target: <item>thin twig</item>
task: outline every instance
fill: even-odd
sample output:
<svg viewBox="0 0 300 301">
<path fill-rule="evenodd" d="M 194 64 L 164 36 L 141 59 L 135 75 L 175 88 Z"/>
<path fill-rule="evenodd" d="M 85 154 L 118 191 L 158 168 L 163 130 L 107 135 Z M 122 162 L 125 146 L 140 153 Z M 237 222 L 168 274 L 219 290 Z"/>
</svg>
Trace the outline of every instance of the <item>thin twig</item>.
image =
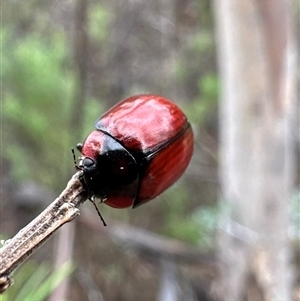
<svg viewBox="0 0 300 301">
<path fill-rule="evenodd" d="M 4 293 L 12 283 L 12 280 L 10 274 L 23 262 L 39 247 L 49 239 L 54 232 L 64 224 L 71 221 L 80 214 L 78 207 L 89 197 L 86 191 L 84 191 L 79 178 L 81 172 L 77 172 L 72 178 L 65 189 L 57 199 L 53 202 L 38 216 L 30 223 L 16 234 L 13 238 L 6 241 L 0 251 L 0 293 Z"/>
</svg>

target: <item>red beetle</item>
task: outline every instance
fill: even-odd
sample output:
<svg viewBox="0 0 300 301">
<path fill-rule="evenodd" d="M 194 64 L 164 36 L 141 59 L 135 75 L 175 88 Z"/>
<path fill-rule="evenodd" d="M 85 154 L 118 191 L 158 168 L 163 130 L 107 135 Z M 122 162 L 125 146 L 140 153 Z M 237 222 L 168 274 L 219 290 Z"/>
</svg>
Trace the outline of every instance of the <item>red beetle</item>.
<svg viewBox="0 0 300 301">
<path fill-rule="evenodd" d="M 147 95 L 139 95 L 130 97 L 120 102 L 100 117 L 95 124 L 96 129 L 86 138 L 83 144 L 78 144 L 77 148 L 82 154 L 78 168 L 83 171 L 82 180 L 84 186 L 94 196 L 101 199 L 107 205 L 117 208 L 135 207 L 145 203 L 156 197 L 175 182 L 182 174 L 188 165 L 193 151 L 193 133 L 190 125 L 184 113 L 172 102 L 160 96 L 151 94 Z"/>
</svg>

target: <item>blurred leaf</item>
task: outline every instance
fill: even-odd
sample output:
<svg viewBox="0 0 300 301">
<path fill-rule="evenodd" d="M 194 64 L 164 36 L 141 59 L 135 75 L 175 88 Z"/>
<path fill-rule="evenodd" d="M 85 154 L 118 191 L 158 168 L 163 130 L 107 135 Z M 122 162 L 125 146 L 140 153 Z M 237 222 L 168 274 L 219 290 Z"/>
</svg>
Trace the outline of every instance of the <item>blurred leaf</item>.
<svg viewBox="0 0 300 301">
<path fill-rule="evenodd" d="M 218 79 L 216 75 L 211 74 L 207 74 L 199 79 L 197 86 L 199 91 L 197 97 L 193 102 L 194 103 L 184 104 L 182 106 L 188 117 L 191 122 L 197 124 L 200 126 L 204 124 L 211 115 L 213 113 L 216 111 L 218 98 Z"/>
<path fill-rule="evenodd" d="M 197 243 L 199 246 L 207 248 L 211 248 L 214 246 L 215 238 L 218 227 L 219 219 L 221 212 L 220 213 L 220 208 L 216 207 L 213 207 L 203 206 L 194 212 L 192 219 L 197 225 L 198 231 L 198 235 L 199 235 Z"/>
<path fill-rule="evenodd" d="M 55 271 L 49 272 L 50 270 L 49 266 L 45 264 L 39 264 L 31 260 L 25 263 L 14 275 L 15 282 L 12 287 L 10 287 L 4 295 L 1 301 L 42 301 L 46 299 L 60 283 L 72 273 L 74 269 L 71 263 L 66 263 L 59 268 Z"/>
<path fill-rule="evenodd" d="M 209 50 L 213 46 L 213 42 L 211 32 L 210 32 L 203 30 L 191 37 L 191 38 L 189 41 L 188 48 L 198 53 L 202 53 Z"/>
<path fill-rule="evenodd" d="M 175 192 L 167 192 L 173 195 L 169 197 L 172 199 L 172 207 L 170 208 L 166 219 L 165 234 L 180 240 L 195 244 L 203 248 L 213 248 L 217 229 L 220 216 L 225 209 L 220 206 L 202 206 L 195 210 L 190 217 L 186 217 L 185 212 L 187 210 L 185 202 L 186 204 L 187 197 L 183 195 L 185 190 L 179 185 Z"/>
<path fill-rule="evenodd" d="M 18 41 L 10 51 L 8 56 L 7 39 L 3 41 L 4 56 L 8 58 L 4 72 L 5 81 L 3 105 L 3 124 L 5 129 L 3 137 L 4 145 L 3 154 L 12 164 L 12 171 L 15 178 L 19 180 L 28 176 L 37 181 L 55 188 L 59 181 L 55 175 L 65 167 L 61 162 L 65 160 L 57 160 L 57 153 L 52 150 L 59 150 L 59 158 L 63 155 L 70 146 L 70 139 L 68 134 L 69 110 L 71 104 L 74 82 L 71 76 L 63 66 L 67 58 L 64 35 L 56 33 L 46 42 L 42 43 L 38 36 L 32 35 Z"/>
<path fill-rule="evenodd" d="M 73 270 L 72 266 L 70 263 L 66 263 L 63 265 L 57 270 L 51 273 L 47 278 L 32 294 L 32 296 L 27 296 L 27 298 L 23 301 L 30 301 L 34 300 L 37 301 L 41 301 L 45 300 L 46 297 L 50 295 L 50 294 L 64 279 L 70 275 Z"/>
<path fill-rule="evenodd" d="M 108 32 L 108 27 L 111 16 L 110 11 L 100 4 L 98 3 L 93 3 L 95 4 L 89 6 L 90 11 L 89 14 L 89 33 L 92 39 L 96 41 L 103 41 L 107 40 Z"/>
</svg>

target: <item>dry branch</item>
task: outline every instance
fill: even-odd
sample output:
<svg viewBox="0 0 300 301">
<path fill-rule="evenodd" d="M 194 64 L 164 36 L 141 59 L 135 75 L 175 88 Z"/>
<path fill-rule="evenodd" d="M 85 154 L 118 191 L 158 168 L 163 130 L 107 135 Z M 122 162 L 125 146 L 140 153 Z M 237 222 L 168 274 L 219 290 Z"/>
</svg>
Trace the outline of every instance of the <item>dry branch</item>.
<svg viewBox="0 0 300 301">
<path fill-rule="evenodd" d="M 44 211 L 25 227 L 16 234 L 13 238 L 6 241 L 0 251 L 0 293 L 4 293 L 12 283 L 10 274 L 28 258 L 33 252 L 50 238 L 54 232 L 66 223 L 71 221 L 80 213 L 78 208 L 89 196 L 83 188 L 79 179 L 80 171 L 72 177 L 65 189 L 58 198 L 49 205 Z M 126 225 L 120 225 L 114 222 L 110 223 L 110 228 L 103 227 L 98 218 L 93 219 L 84 215 L 80 220 L 92 228 L 102 231 L 117 243 L 124 247 L 133 249 L 141 254 L 157 258 L 170 257 L 177 261 L 181 262 L 202 264 L 215 270 L 216 266 L 215 258 L 214 254 L 203 253 L 197 248 L 174 239 L 167 238 L 143 229 Z"/>
<path fill-rule="evenodd" d="M 64 224 L 72 220 L 79 215 L 79 211 L 78 207 L 88 198 L 87 192 L 83 190 L 83 188 L 79 179 L 80 173 L 78 171 L 72 178 L 65 189 L 58 198 L 47 207 L 44 211 L 25 227 L 16 234 L 13 238 L 6 241 L 0 251 L 0 293 L 5 292 L 8 287 L 12 284 L 12 280 L 10 274 L 23 262 L 39 247 L 49 239 L 54 232 Z"/>
</svg>

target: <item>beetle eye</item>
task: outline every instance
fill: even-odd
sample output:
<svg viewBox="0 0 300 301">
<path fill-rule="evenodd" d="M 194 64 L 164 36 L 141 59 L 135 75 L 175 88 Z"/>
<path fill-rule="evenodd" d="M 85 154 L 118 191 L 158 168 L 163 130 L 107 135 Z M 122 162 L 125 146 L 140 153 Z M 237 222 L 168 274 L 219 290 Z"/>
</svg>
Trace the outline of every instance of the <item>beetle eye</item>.
<svg viewBox="0 0 300 301">
<path fill-rule="evenodd" d="M 85 168 L 89 169 L 90 168 L 94 166 L 95 164 L 95 162 L 90 158 L 84 158 L 82 164 L 84 167 Z"/>
</svg>

